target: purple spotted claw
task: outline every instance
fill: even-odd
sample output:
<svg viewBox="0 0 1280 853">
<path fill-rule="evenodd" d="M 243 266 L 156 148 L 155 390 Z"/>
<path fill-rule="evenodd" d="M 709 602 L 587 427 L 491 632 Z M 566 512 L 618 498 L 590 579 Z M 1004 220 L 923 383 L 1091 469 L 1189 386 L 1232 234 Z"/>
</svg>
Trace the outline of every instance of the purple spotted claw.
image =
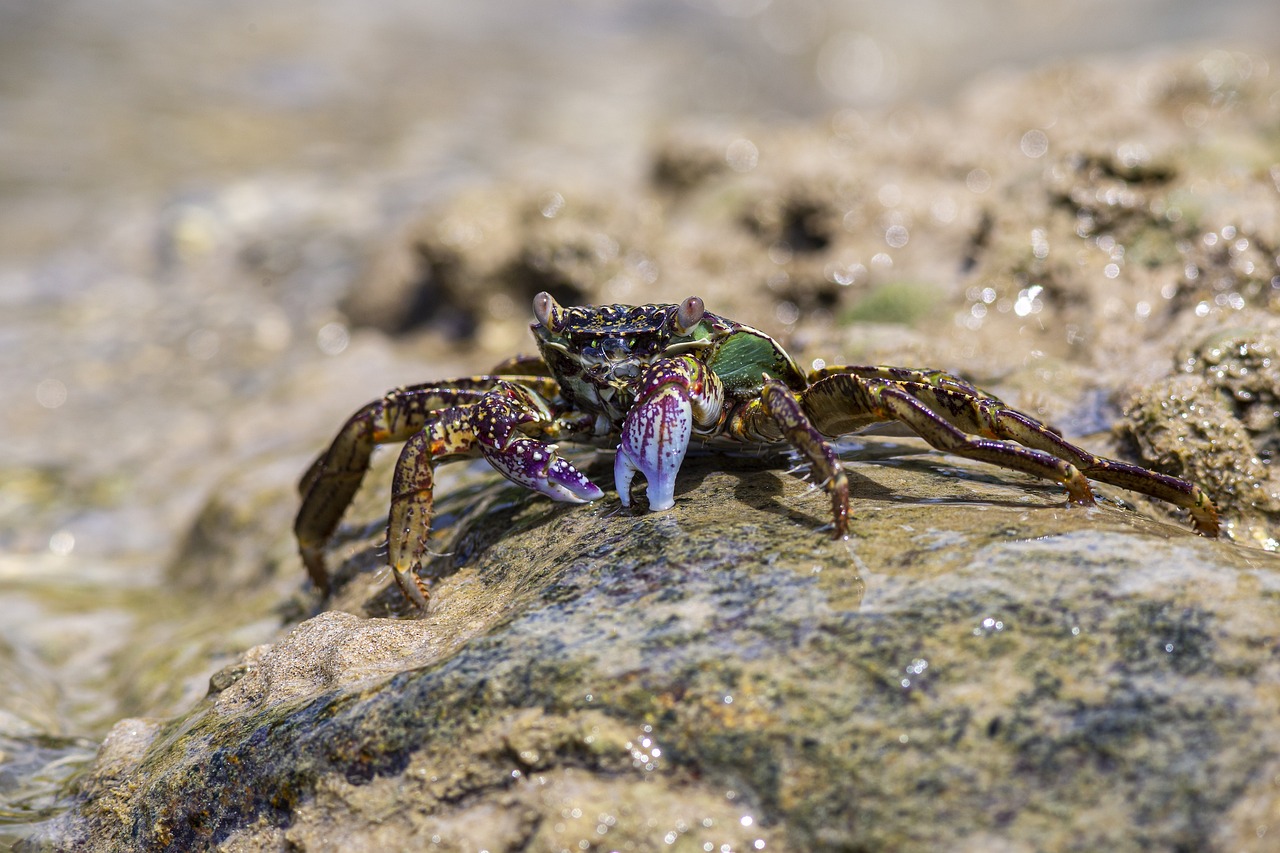
<svg viewBox="0 0 1280 853">
<path fill-rule="evenodd" d="M 501 449 L 481 448 L 491 465 L 510 480 L 558 501 L 576 503 L 584 503 L 601 498 L 604 493 L 581 472 L 556 453 L 556 446 L 529 439 L 516 439 Z"/>
<path fill-rule="evenodd" d="M 687 388 L 675 384 L 662 386 L 646 400 L 632 408 L 623 423 L 622 438 L 615 460 L 615 484 L 623 505 L 630 506 L 630 484 L 636 472 L 642 473 L 648 483 L 646 491 L 651 511 L 664 510 L 673 507 L 675 479 L 684 458 L 692 432 L 693 416 Z"/>
<path fill-rule="evenodd" d="M 640 378 L 641 391 L 635 404 L 626 415 L 621 430 L 621 440 L 615 460 L 615 484 L 623 505 L 630 506 L 630 485 L 637 471 L 647 480 L 647 495 L 651 510 L 665 510 L 674 506 L 674 485 L 695 426 L 704 431 L 718 423 L 723 409 L 724 389 L 719 379 L 694 357 L 683 355 L 654 362 Z"/>
</svg>

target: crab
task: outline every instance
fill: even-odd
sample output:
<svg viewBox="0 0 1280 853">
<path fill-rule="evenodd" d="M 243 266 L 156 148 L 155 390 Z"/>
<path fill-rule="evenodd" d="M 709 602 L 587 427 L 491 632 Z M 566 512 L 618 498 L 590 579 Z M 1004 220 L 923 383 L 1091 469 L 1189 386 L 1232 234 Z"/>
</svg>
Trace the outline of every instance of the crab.
<svg viewBox="0 0 1280 853">
<path fill-rule="evenodd" d="M 1219 536 L 1218 512 L 1209 496 L 1194 483 L 1117 460 L 1097 456 L 1065 440 L 1058 432 L 956 376 L 940 370 L 879 366 L 836 366 L 805 372 L 775 340 L 757 329 L 708 312 L 698 296 L 673 304 L 563 307 L 545 291 L 534 298 L 532 330 L 541 356 L 512 358 L 485 375 L 397 388 L 354 413 L 300 481 L 302 500 L 295 526 L 301 557 L 315 586 L 326 596 L 330 586 L 322 552 L 359 487 L 376 445 L 404 441 L 394 472 L 387 536 L 389 566 L 404 597 L 425 610 L 430 592 L 418 573 L 428 546 L 436 464 L 481 456 L 509 480 L 561 502 L 584 503 L 601 499 L 605 493 L 558 452 L 558 441 L 615 449 L 614 480 L 621 506 L 631 506 L 634 476 L 643 475 L 649 510 L 671 509 L 677 475 L 690 444 L 715 450 L 791 446 L 806 460 L 831 501 L 833 537 L 844 538 L 849 530 L 849 483 L 831 439 L 883 422 L 899 422 L 940 451 L 1052 480 L 1065 488 L 1069 504 L 1094 505 L 1089 479 L 1152 496 L 1186 509 L 1195 530 L 1207 537 Z"/>
</svg>

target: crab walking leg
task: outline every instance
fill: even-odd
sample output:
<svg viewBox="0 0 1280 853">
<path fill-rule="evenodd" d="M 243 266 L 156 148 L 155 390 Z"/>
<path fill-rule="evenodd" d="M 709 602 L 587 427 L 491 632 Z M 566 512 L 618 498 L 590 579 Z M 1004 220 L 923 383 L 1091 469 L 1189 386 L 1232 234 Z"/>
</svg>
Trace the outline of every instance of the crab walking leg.
<svg viewBox="0 0 1280 853">
<path fill-rule="evenodd" d="M 719 421 L 724 401 L 724 388 L 719 378 L 696 358 L 681 356 L 654 362 L 641 378 L 639 395 L 623 422 L 621 439 L 615 459 L 615 485 L 623 506 L 630 506 L 630 485 L 637 471 L 646 478 L 646 494 L 652 511 L 666 510 L 673 506 L 675 481 L 695 426 L 709 428 Z"/>
<path fill-rule="evenodd" d="M 559 427 L 548 406 L 525 388 L 503 383 L 473 406 L 446 410 L 404 444 L 393 475 L 393 491 L 388 519 L 388 560 L 398 585 L 408 600 L 420 609 L 426 609 L 429 592 L 417 572 L 427 551 L 434 490 L 434 465 L 455 458 L 480 455 L 510 480 L 561 502 L 583 503 L 603 497 L 603 492 L 556 452 L 555 446 L 525 436 L 518 428 L 523 424 L 534 423 L 553 432 Z"/>
<path fill-rule="evenodd" d="M 765 383 L 761 395 L 762 410 L 775 422 L 791 445 L 805 455 L 831 499 L 834 525 L 834 538 L 841 539 L 847 535 L 849 508 L 849 489 L 848 480 L 835 449 L 811 423 L 804 413 L 801 402 L 783 382 L 771 379 Z"/>
<path fill-rule="evenodd" d="M 537 377 L 550 379 L 553 384 L 552 372 L 544 359 L 540 356 L 516 355 L 501 362 L 492 370 L 492 374 L 500 374 L 504 376 Z M 550 392 L 554 395 L 555 388 L 554 384 L 549 387 Z"/>
<path fill-rule="evenodd" d="M 1176 477 L 1120 461 L 1095 456 L 1081 451 L 1081 461 L 1077 465 L 1087 477 L 1106 483 L 1163 500 L 1186 509 L 1190 515 L 1193 529 L 1208 538 L 1218 538 L 1221 533 L 1217 507 L 1207 493 L 1196 484 Z"/>
<path fill-rule="evenodd" d="M 1047 452 L 994 439 L 969 435 L 965 432 L 985 433 L 961 413 L 967 402 L 958 395 L 931 399 L 932 406 L 908 391 L 912 384 L 863 379 L 847 374 L 826 377 L 802 393 L 804 409 L 821 432 L 827 435 L 839 434 L 848 430 L 850 423 L 861 425 L 884 421 L 898 421 L 910 428 L 936 449 L 1058 482 L 1066 489 L 1070 503 L 1092 506 L 1094 499 L 1087 480 L 1072 463 Z M 925 397 L 920 387 L 910 388 Z"/>
<path fill-rule="evenodd" d="M 435 411 L 448 407 L 473 404 L 483 398 L 484 391 L 472 388 L 416 386 L 397 390 L 361 408 L 343 426 L 326 452 L 316 459 L 298 485 L 303 498 L 294 524 L 302 560 L 314 585 L 327 596 L 329 580 L 322 553 L 367 471 L 374 448 L 381 444 L 406 440 L 424 426 Z"/>
<path fill-rule="evenodd" d="M 959 377 L 941 370 L 908 368 L 882 365 L 868 366 L 842 365 L 832 365 L 809 373 L 808 380 L 811 385 L 827 377 L 837 375 L 851 375 L 866 379 L 877 379 L 897 383 L 919 383 L 961 391 L 976 397 L 999 402 L 998 398 L 991 395 Z"/>
<path fill-rule="evenodd" d="M 972 422 L 982 434 L 1008 440 L 1054 455 L 1071 463 L 1086 477 L 1161 499 L 1188 510 L 1195 530 L 1209 538 L 1217 538 L 1220 533 L 1216 507 L 1206 493 L 1194 483 L 1117 460 L 1096 456 L 1070 443 L 1045 425 L 1027 415 L 1010 409 L 994 397 L 986 396 L 975 400 L 950 389 L 904 383 L 903 388 L 945 417 L 952 412 L 958 413 L 952 423 L 964 430 Z"/>
<path fill-rule="evenodd" d="M 425 610 L 429 596 L 428 588 L 416 571 L 427 548 L 434 497 L 434 464 L 451 457 L 476 455 L 475 438 L 465 420 L 466 409 L 452 409 L 442 412 L 437 419 L 409 438 L 403 446 L 394 470 L 387 530 L 388 561 L 397 584 L 406 598 L 421 610 Z"/>
<path fill-rule="evenodd" d="M 931 410 L 965 432 L 1011 441 L 1051 454 L 1072 463 L 1085 477 L 1164 500 L 1189 511 L 1194 529 L 1209 538 L 1216 538 L 1220 533 L 1217 509 L 1207 494 L 1196 484 L 1125 462 L 1096 456 L 1064 439 L 1048 426 L 1027 415 L 1010 408 L 999 399 L 946 372 L 875 366 L 828 367 L 811 375 L 811 381 L 847 372 L 862 378 L 888 380 L 926 404 Z"/>
<path fill-rule="evenodd" d="M 322 552 L 359 487 L 376 446 L 406 440 L 423 428 L 437 411 L 450 408 L 471 406 L 482 400 L 491 389 L 508 383 L 507 374 L 474 376 L 437 383 L 427 383 L 399 388 L 364 406 L 348 419 L 327 450 L 314 461 L 299 483 L 302 502 L 294 525 L 302 560 L 314 585 L 326 596 L 330 586 Z M 553 396 L 559 387 L 551 378 L 512 376 L 533 393 Z"/>
</svg>

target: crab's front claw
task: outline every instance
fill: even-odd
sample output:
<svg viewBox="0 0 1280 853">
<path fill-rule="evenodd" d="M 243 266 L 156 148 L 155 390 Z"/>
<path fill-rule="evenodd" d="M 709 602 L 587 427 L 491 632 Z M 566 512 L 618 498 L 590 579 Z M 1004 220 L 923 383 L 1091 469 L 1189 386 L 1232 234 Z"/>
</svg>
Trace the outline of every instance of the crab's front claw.
<svg viewBox="0 0 1280 853">
<path fill-rule="evenodd" d="M 693 429 L 693 414 L 688 391 L 684 386 L 672 384 L 661 387 L 646 400 L 636 405 L 627 415 L 622 430 L 622 437 L 615 460 L 615 484 L 623 506 L 630 506 L 630 485 L 635 473 L 640 472 L 648 482 L 646 491 L 651 510 L 664 510 L 673 507 L 675 479 L 684 458 Z"/>
<path fill-rule="evenodd" d="M 497 470 L 510 480 L 558 501 L 576 503 L 583 503 L 599 499 L 604 493 L 582 473 L 556 452 L 556 446 L 523 437 L 513 441 L 499 451 L 485 452 L 487 459 Z"/>
</svg>

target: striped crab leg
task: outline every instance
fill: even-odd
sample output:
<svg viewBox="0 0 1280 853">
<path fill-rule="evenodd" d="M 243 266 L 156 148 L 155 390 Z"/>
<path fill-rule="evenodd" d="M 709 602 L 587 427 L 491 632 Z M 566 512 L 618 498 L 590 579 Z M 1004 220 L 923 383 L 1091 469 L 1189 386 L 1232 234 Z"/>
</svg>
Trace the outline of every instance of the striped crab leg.
<svg viewBox="0 0 1280 853">
<path fill-rule="evenodd" d="M 559 500 L 594 499 L 600 490 L 582 485 L 585 478 L 565 463 L 557 464 L 553 446 L 539 460 L 534 453 L 541 453 L 512 433 L 516 424 L 536 422 L 544 434 L 573 433 L 580 428 L 554 416 L 545 398 L 558 390 L 554 381 L 529 377 L 479 376 L 445 383 L 402 387 L 362 407 L 344 424 L 327 450 L 315 460 L 298 485 L 303 499 L 294 524 L 300 555 L 314 586 L 327 596 L 331 584 L 322 552 L 363 480 L 375 446 L 407 440 L 398 465 L 396 494 L 413 492 L 418 498 L 393 501 L 391 531 L 404 530 L 410 515 L 418 519 L 407 526 L 423 525 L 424 538 L 431 504 L 432 462 L 483 454 L 507 477 Z M 405 517 L 397 522 L 397 511 Z"/>
<path fill-rule="evenodd" d="M 398 585 L 406 598 L 420 609 L 426 609 L 429 593 L 417 572 L 427 551 L 434 492 L 434 465 L 440 462 L 463 457 L 482 456 L 500 473 L 513 482 L 561 502 L 584 503 L 603 497 L 603 492 L 570 463 L 558 455 L 556 445 L 526 436 L 520 428 L 529 424 L 541 432 L 553 435 L 573 426 L 557 419 L 548 402 L 520 384 L 502 382 L 471 407 L 446 409 L 406 442 L 395 467 L 388 525 L 388 560 Z"/>
<path fill-rule="evenodd" d="M 810 464 L 816 480 L 828 494 L 831 500 L 834 538 L 841 539 L 847 535 L 849 514 L 849 483 L 838 455 L 826 438 L 810 421 L 800 400 L 785 383 L 766 375 L 760 396 L 735 411 L 728 420 L 724 431 L 745 442 L 774 443 L 784 439 L 803 455 Z"/>
<path fill-rule="evenodd" d="M 1120 461 L 1096 456 L 1067 441 L 1043 423 L 1006 406 L 1001 400 L 941 371 L 880 367 L 827 368 L 802 395 L 804 407 L 821 431 L 829 435 L 846 431 L 851 420 L 863 423 L 895 419 L 909 427 L 937 449 L 1059 482 L 1067 490 L 1069 502 L 1087 506 L 1094 502 L 1088 478 L 1158 498 L 1188 510 L 1195 531 L 1212 539 L 1220 535 L 1217 509 L 1204 491 L 1191 482 Z"/>
<path fill-rule="evenodd" d="M 481 400 L 492 381 L 477 378 L 447 385 L 425 385 L 400 388 L 364 406 L 347 420 L 327 450 L 314 461 L 298 485 L 302 500 L 295 522 L 295 532 L 302 560 L 315 587 L 327 596 L 331 582 L 322 556 L 323 550 L 363 480 L 375 446 L 406 440 L 419 431 L 442 409 L 471 405 Z"/>
<path fill-rule="evenodd" d="M 1060 482 L 1067 489 L 1070 502 L 1089 505 L 1094 501 L 1086 479 L 1071 463 L 1044 451 L 965 434 L 965 428 L 978 432 L 954 411 L 959 400 L 947 398 L 950 405 L 933 408 L 909 392 L 921 390 L 911 383 L 862 377 L 844 372 L 824 377 L 797 395 L 780 380 L 766 380 L 759 402 L 749 404 L 729 422 L 729 430 L 748 439 L 776 441 L 779 433 L 807 458 L 831 499 L 835 539 L 846 536 L 849 512 L 848 480 L 838 457 L 826 437 L 841 435 L 876 422 L 900 421 L 938 449 Z M 968 401 L 977 399 L 972 394 L 939 388 L 939 394 L 958 394 Z"/>
</svg>

